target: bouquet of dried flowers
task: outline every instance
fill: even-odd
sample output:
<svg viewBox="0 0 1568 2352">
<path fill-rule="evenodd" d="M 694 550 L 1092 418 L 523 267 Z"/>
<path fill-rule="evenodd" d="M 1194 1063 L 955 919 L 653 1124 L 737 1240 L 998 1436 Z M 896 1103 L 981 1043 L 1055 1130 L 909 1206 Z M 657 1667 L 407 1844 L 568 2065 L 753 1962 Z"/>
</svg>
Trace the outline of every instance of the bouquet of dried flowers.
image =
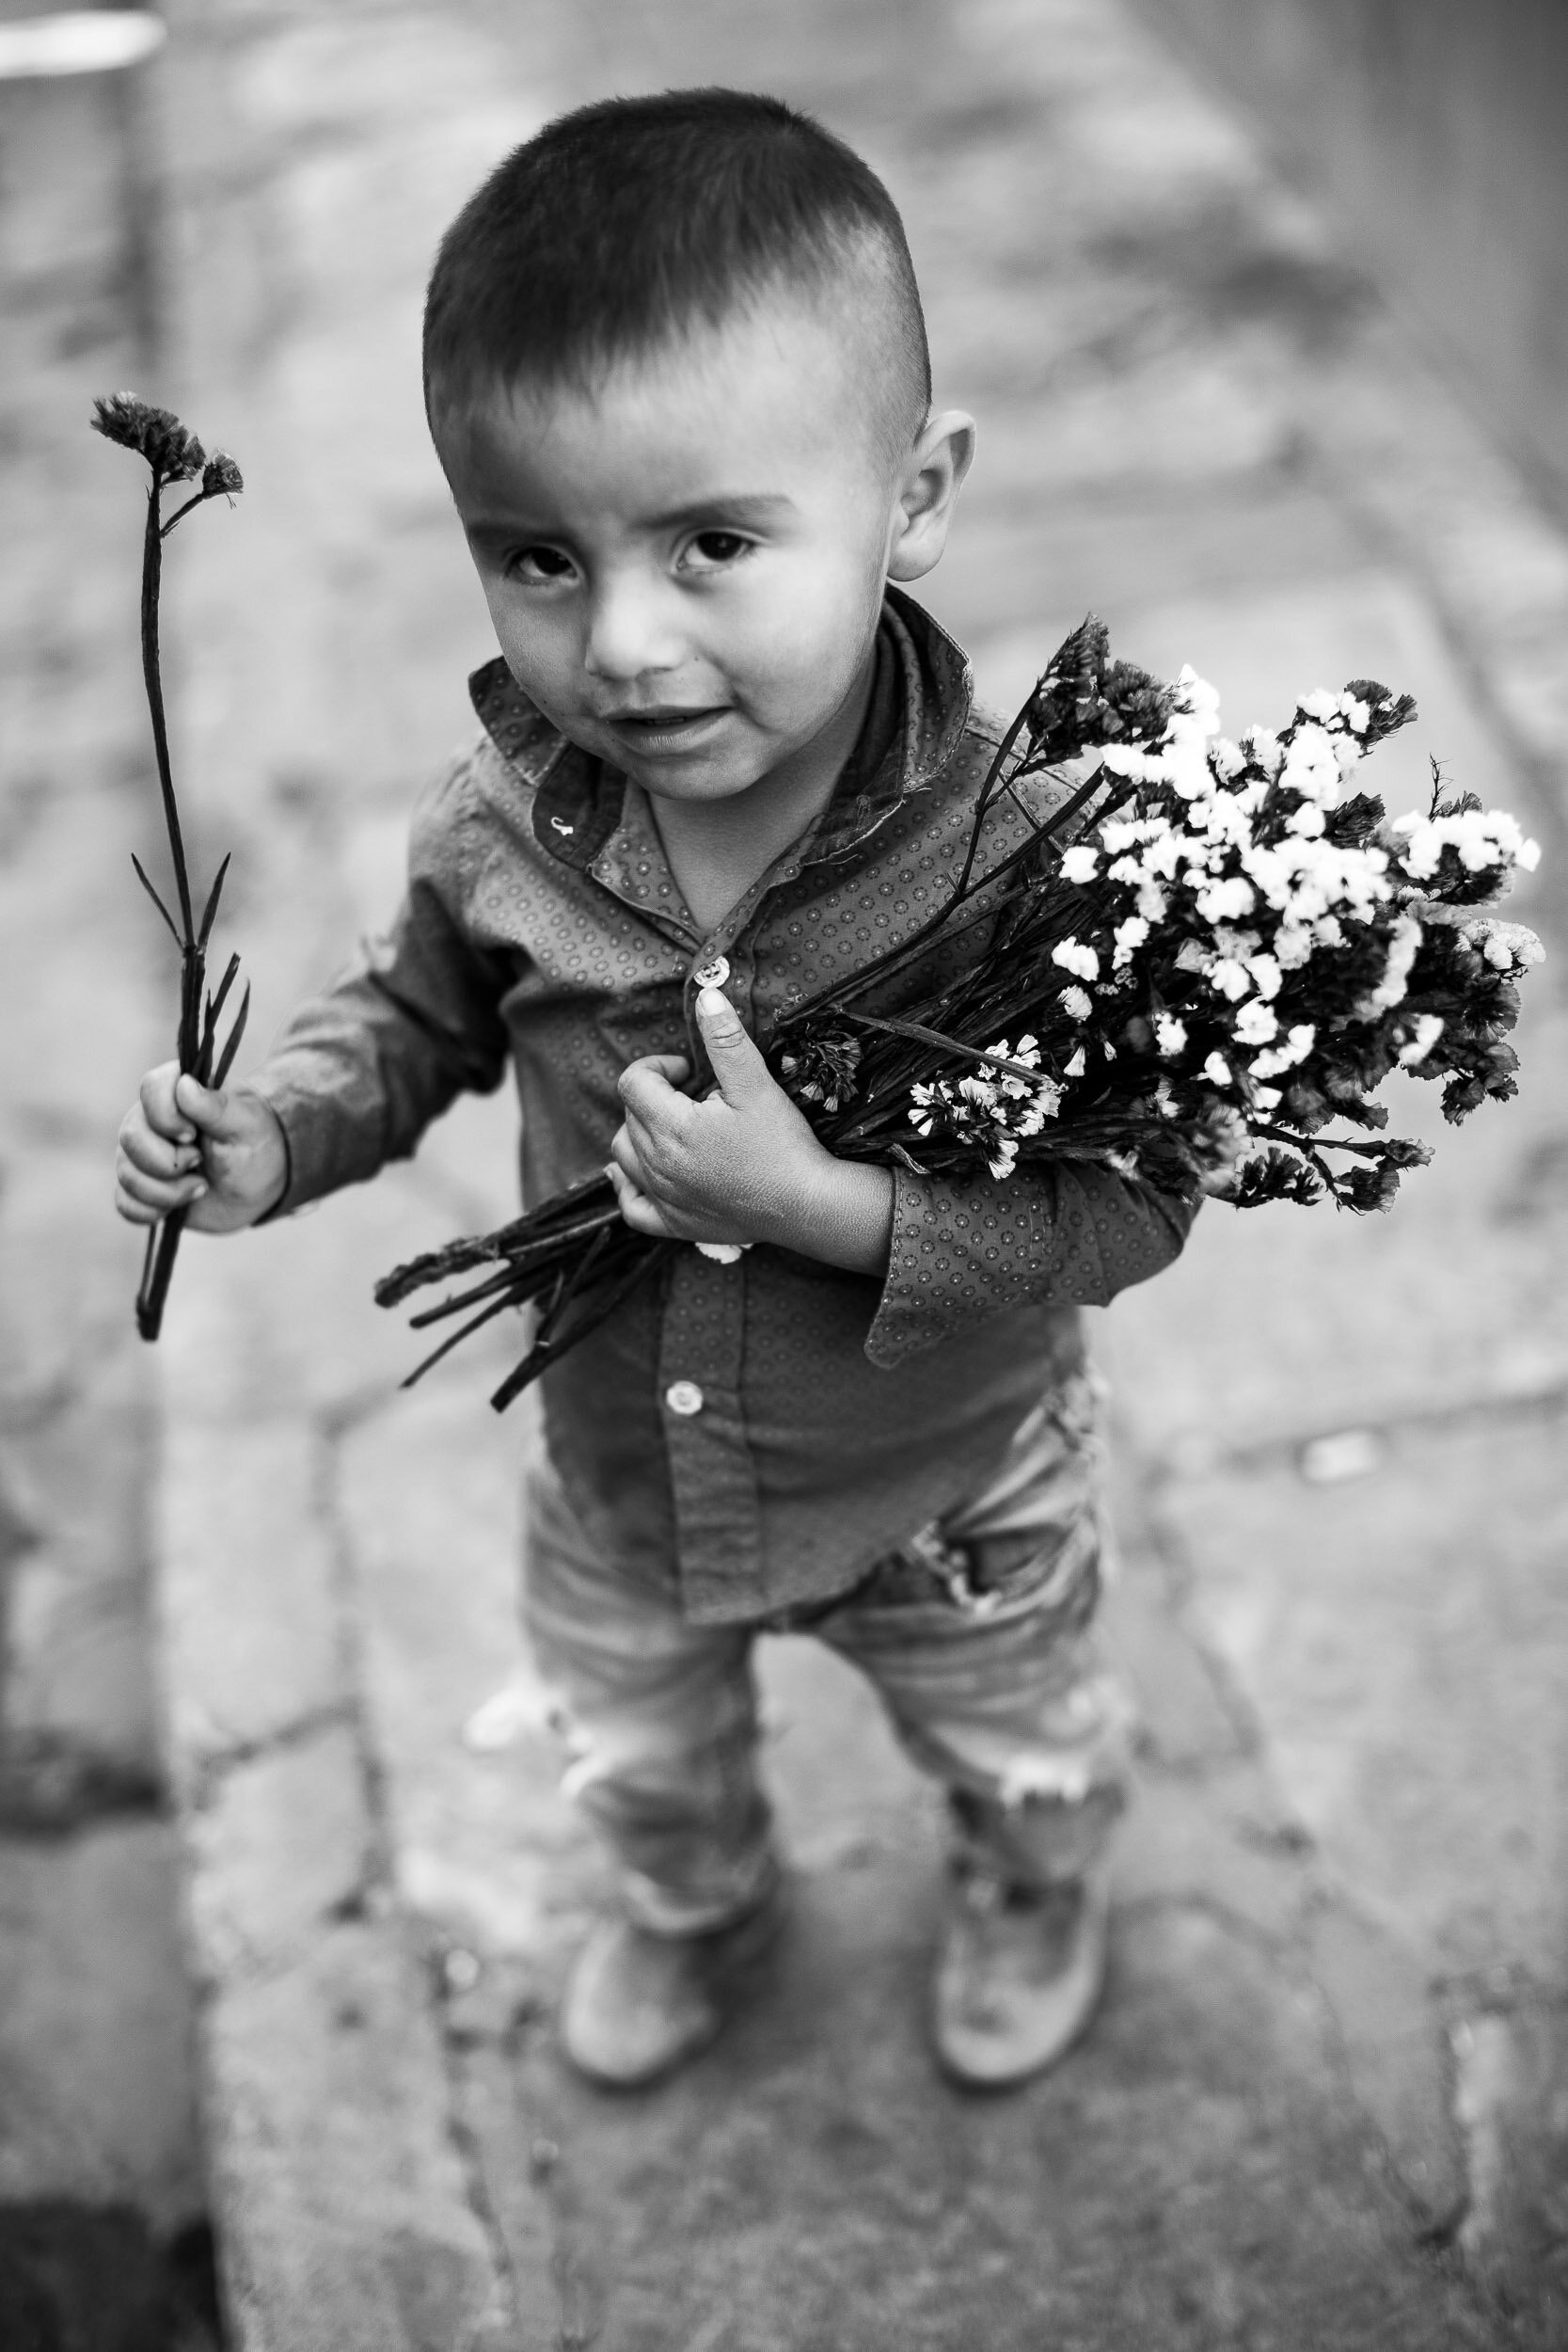
<svg viewBox="0 0 1568 2352">
<path fill-rule="evenodd" d="M 206 953 L 230 861 L 225 855 L 197 922 L 172 777 L 161 675 L 159 628 L 163 543 L 190 512 L 219 496 L 231 498 L 244 488 L 236 461 L 221 451 L 208 457 L 201 444 L 172 412 L 122 392 L 96 399 L 90 425 L 104 437 L 144 457 L 150 474 L 143 550 L 140 617 L 142 660 L 156 766 L 173 866 L 179 924 L 134 853 L 135 871 L 181 951 L 181 993 L 177 1047 L 180 1067 L 205 1086 L 222 1086 L 239 1048 L 249 1009 L 247 983 L 226 1038 L 219 1044 L 218 1025 L 239 970 L 239 957 L 232 956 L 215 991 L 206 992 Z M 178 1208 L 150 1231 L 135 1311 L 141 1338 L 156 1341 L 186 1212 Z M 163 513 L 165 490 L 187 482 L 198 485 L 171 513 Z"/>
<path fill-rule="evenodd" d="M 1091 616 L 1059 649 L 1001 742 L 977 798 L 965 856 L 945 902 L 912 936 L 784 1014 L 765 1044 L 772 1071 L 833 1153 L 932 1173 L 988 1171 L 995 1182 L 1049 1162 L 1095 1162 L 1174 1193 L 1212 1192 L 1243 1208 L 1275 1200 L 1382 1210 L 1428 1147 L 1390 1136 L 1377 1089 L 1395 1070 L 1442 1081 L 1448 1120 L 1515 1091 L 1516 979 L 1544 953 L 1533 933 L 1482 913 L 1539 854 L 1511 817 L 1433 786 L 1429 809 L 1395 820 L 1354 781 L 1364 755 L 1415 715 L 1412 701 L 1368 678 L 1304 697 L 1279 734 L 1254 727 L 1236 744 L 1219 738 L 1215 693 L 1188 669 L 1171 685 L 1110 657 L 1106 629 Z M 623 1225 L 608 1179 L 594 1178 L 487 1236 L 458 1241 L 393 1271 L 375 1293 L 389 1307 L 422 1286 L 484 1267 L 483 1279 L 416 1316 L 416 1328 L 476 1310 L 411 1378 L 504 1308 L 533 1302 L 541 1311 L 532 1347 L 491 1400 L 499 1409 L 606 1316 L 681 1243 L 641 1237 Z M 1025 839 L 986 863 L 987 818 L 1005 794 L 1026 818 Z M 1082 782 L 1061 772 L 1087 753 L 1096 756 Z"/>
</svg>

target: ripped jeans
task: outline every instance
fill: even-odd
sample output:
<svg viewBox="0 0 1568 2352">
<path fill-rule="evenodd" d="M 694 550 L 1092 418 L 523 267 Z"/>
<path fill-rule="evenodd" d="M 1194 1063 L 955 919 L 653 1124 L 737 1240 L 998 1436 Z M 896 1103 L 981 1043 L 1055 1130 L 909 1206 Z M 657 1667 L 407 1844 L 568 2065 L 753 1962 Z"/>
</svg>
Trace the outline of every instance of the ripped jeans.
<svg viewBox="0 0 1568 2352">
<path fill-rule="evenodd" d="M 691 1627 L 673 1597 L 620 1576 L 595 1557 L 546 1464 L 531 1481 L 531 1538 L 524 1620 L 574 1755 L 565 1782 L 619 1860 L 627 1913 L 653 1932 L 699 1934 L 740 1917 L 767 1895 L 778 1871 L 758 1766 L 758 1713 L 750 1653 L 757 1632 L 810 1632 L 871 1678 L 908 1756 L 948 1788 L 960 1869 L 988 1871 L 1010 1885 L 1040 1886 L 1078 1876 L 1100 1853 L 1127 1798 L 1130 1708 L 1099 1653 L 1093 1624 L 1102 1581 L 1101 1451 L 1090 1378 L 1071 1377 L 1027 1418 L 986 1489 L 878 1564 L 847 1595 L 752 1626 Z"/>
</svg>

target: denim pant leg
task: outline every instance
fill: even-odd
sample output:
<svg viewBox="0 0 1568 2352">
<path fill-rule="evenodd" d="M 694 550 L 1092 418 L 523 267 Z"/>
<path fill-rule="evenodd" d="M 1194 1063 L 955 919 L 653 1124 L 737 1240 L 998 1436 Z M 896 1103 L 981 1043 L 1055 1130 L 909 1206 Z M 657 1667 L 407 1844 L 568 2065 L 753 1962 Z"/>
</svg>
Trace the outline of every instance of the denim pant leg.
<svg viewBox="0 0 1568 2352">
<path fill-rule="evenodd" d="M 1078 1876 L 1101 1853 L 1128 1798 L 1132 1711 L 1119 1682 L 1106 1666 L 1093 1627 L 1103 1575 L 1100 1459 L 1090 1413 L 1049 1412 L 1026 1433 L 1007 1470 L 1003 1508 L 982 1500 L 885 1562 L 873 1580 L 812 1629 L 873 1680 L 906 1752 L 948 1788 L 963 1861 L 1017 1884 L 1037 1886 Z"/>
<path fill-rule="evenodd" d="M 769 1812 L 756 1775 L 757 1718 L 749 1634 L 744 1629 L 694 1628 L 684 1621 L 674 1597 L 623 1576 L 597 1557 L 547 1468 L 530 1477 L 528 1561 L 523 1614 L 540 1673 L 554 1698 L 572 1759 L 562 1785 L 585 1809 L 621 1866 L 624 1900 L 629 1915 L 653 1932 L 696 1934 L 746 1914 L 768 1892 L 775 1874 Z"/>
</svg>

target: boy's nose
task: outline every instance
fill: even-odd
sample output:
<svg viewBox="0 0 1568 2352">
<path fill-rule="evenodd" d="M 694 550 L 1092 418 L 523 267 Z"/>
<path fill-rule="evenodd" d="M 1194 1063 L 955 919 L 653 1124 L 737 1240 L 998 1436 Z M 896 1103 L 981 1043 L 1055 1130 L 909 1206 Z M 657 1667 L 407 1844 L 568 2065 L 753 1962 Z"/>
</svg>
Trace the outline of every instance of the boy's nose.
<svg viewBox="0 0 1568 2352">
<path fill-rule="evenodd" d="M 678 668 L 685 651 L 666 596 L 660 594 L 661 583 L 623 576 L 597 585 L 590 604 L 583 662 L 589 675 L 626 684 L 648 673 Z"/>
</svg>

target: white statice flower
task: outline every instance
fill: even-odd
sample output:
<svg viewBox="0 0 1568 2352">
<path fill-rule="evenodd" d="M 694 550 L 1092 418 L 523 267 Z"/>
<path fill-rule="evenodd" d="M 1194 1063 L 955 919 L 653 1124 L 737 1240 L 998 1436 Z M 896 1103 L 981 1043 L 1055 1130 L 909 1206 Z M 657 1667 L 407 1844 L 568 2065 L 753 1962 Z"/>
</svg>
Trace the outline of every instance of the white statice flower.
<svg viewBox="0 0 1568 2352">
<path fill-rule="evenodd" d="M 1270 892 L 1270 901 L 1293 923 L 1315 923 L 1328 916 L 1337 905 L 1360 921 L 1369 920 L 1376 906 L 1391 895 L 1386 880 L 1387 855 L 1379 849 L 1340 848 L 1323 838 L 1294 836 L 1279 848 L 1291 879 L 1283 893 Z"/>
<path fill-rule="evenodd" d="M 1339 715 L 1341 697 L 1325 690 L 1320 689 L 1297 698 L 1296 710 L 1309 721 L 1326 723 Z"/>
<path fill-rule="evenodd" d="M 1000 1180 L 1013 1172 L 1021 1139 L 1038 1133 L 1047 1119 L 1057 1116 L 1063 1089 L 1057 1081 L 999 1067 L 1002 1062 L 1022 1063 L 1027 1071 L 1038 1070 L 1040 1056 L 1037 1039 L 1027 1035 L 1020 1039 L 1016 1052 L 1005 1038 L 985 1050 L 995 1057 L 956 1081 L 942 1078 L 911 1086 L 909 1120 L 920 1134 L 945 1133 L 984 1152 L 991 1175 Z"/>
<path fill-rule="evenodd" d="M 1254 1084 L 1253 1096 L 1256 1106 L 1260 1109 L 1271 1110 L 1277 1106 L 1282 1098 L 1280 1089 L 1267 1085 Z"/>
<path fill-rule="evenodd" d="M 1164 779 L 1164 755 L 1136 746 L 1110 745 L 1101 748 L 1100 755 L 1102 765 L 1113 773 L 1135 782 L 1161 781 Z"/>
<path fill-rule="evenodd" d="M 1251 882 L 1239 874 L 1209 882 L 1197 895 L 1196 902 L 1198 914 L 1209 923 L 1221 923 L 1244 917 L 1255 910 L 1257 895 Z"/>
<path fill-rule="evenodd" d="M 1323 810 L 1316 802 L 1305 802 L 1286 818 L 1286 831 L 1304 837 L 1321 835 L 1325 830 L 1325 820 Z"/>
<path fill-rule="evenodd" d="M 1277 1035 L 1279 1024 L 1272 1009 L 1259 998 L 1253 998 L 1243 1007 L 1234 1024 L 1234 1034 L 1241 1042 L 1249 1045 L 1266 1045 Z"/>
<path fill-rule="evenodd" d="M 1315 1041 L 1315 1025 L 1302 1024 L 1291 1027 L 1284 1042 L 1265 1049 L 1255 1057 L 1249 1066 L 1250 1073 L 1255 1080 L 1265 1080 L 1280 1074 L 1303 1061 L 1311 1051 Z"/>
<path fill-rule="evenodd" d="M 1036 1133 L 1045 1118 L 1056 1115 L 1061 1090 L 1054 1081 L 1044 1077 L 1032 1082 L 1012 1070 L 999 1069 L 988 1061 L 980 1065 L 976 1079 L 965 1083 L 993 1087 L 1005 1099 L 1029 1104 L 1031 1113 L 1038 1112 L 1034 1124 L 1021 1129 L 1024 1133 Z M 999 1061 L 1009 1061 L 1037 1072 L 1041 1057 L 1037 1041 L 1031 1033 L 1022 1036 L 1015 1050 L 1005 1037 L 986 1051 L 996 1055 Z"/>
<path fill-rule="evenodd" d="M 1515 976 L 1544 960 L 1546 950 L 1538 936 L 1526 926 L 1491 918 L 1483 918 L 1463 925 L 1460 936 L 1496 969 Z"/>
<path fill-rule="evenodd" d="M 1162 1075 L 1157 1082 L 1153 1097 L 1156 1107 L 1160 1115 L 1168 1119 L 1178 1117 L 1179 1109 L 1168 1077 Z"/>
<path fill-rule="evenodd" d="M 1210 1054 L 1203 1066 L 1202 1074 L 1212 1084 L 1219 1087 L 1228 1087 L 1233 1083 L 1232 1074 L 1228 1065 L 1218 1052 L 1214 1051 Z"/>
<path fill-rule="evenodd" d="M 1363 1020 L 1374 1018 L 1377 1012 L 1390 1009 L 1402 1001 L 1407 992 L 1408 976 L 1422 940 L 1421 925 L 1408 914 L 1401 914 L 1394 924 L 1384 971 L 1376 988 L 1356 1004 L 1355 1012 Z"/>
<path fill-rule="evenodd" d="M 1445 1023 L 1442 1017 L 1433 1012 L 1417 1016 L 1414 1037 L 1400 1049 L 1398 1058 L 1402 1065 L 1414 1069 L 1425 1060 L 1444 1030 Z"/>
<path fill-rule="evenodd" d="M 1220 792 L 1193 804 L 1191 819 L 1194 830 L 1201 830 L 1210 844 L 1227 843 L 1240 847 L 1249 845 L 1252 835 L 1250 813 L 1241 796 Z"/>
<path fill-rule="evenodd" d="M 1109 866 L 1108 873 L 1110 879 L 1134 884 L 1142 882 L 1143 877 L 1143 868 L 1138 859 L 1130 854 L 1123 854 L 1116 859 Z"/>
<path fill-rule="evenodd" d="M 1254 726 L 1244 732 L 1241 739 L 1242 747 L 1250 763 L 1259 768 L 1270 780 L 1277 776 L 1284 758 L 1284 751 L 1275 733 L 1261 726 Z"/>
<path fill-rule="evenodd" d="M 1149 923 L 1140 915 L 1132 915 L 1117 926 L 1114 932 L 1113 970 L 1119 971 L 1129 967 L 1136 951 L 1149 937 Z"/>
<path fill-rule="evenodd" d="M 1338 919 L 1332 915 L 1325 915 L 1313 922 L 1310 929 L 1310 937 L 1313 945 L 1318 946 L 1336 947 L 1344 945 L 1344 933 Z"/>
<path fill-rule="evenodd" d="M 1196 723 L 1206 739 L 1218 732 L 1219 693 L 1217 690 L 1195 671 L 1190 664 L 1184 664 L 1176 682 L 1180 713 L 1188 717 Z"/>
<path fill-rule="evenodd" d="M 1161 1055 L 1168 1058 L 1176 1058 L 1185 1050 L 1188 1033 L 1185 1025 L 1179 1017 L 1166 1011 L 1156 1014 L 1154 1025 L 1157 1049 Z"/>
<path fill-rule="evenodd" d="M 1100 976 L 1100 960 L 1096 949 L 1071 936 L 1057 944 L 1052 952 L 1052 960 L 1055 964 L 1085 982 L 1094 982 Z"/>
<path fill-rule="evenodd" d="M 1069 849 L 1062 857 L 1060 869 L 1066 880 L 1076 885 L 1085 884 L 1095 878 L 1099 867 L 1099 851 L 1090 844 L 1078 844 Z"/>
<path fill-rule="evenodd" d="M 1164 769 L 1166 781 L 1179 795 L 1190 801 L 1209 791 L 1212 782 L 1208 762 L 1205 738 L 1190 721 L 1184 724 L 1173 723 L 1173 735 L 1164 751 Z"/>
<path fill-rule="evenodd" d="M 1086 1057 L 1085 1050 L 1081 1044 L 1063 1067 L 1064 1078 L 1074 1079 L 1084 1076 L 1086 1069 Z"/>
<path fill-rule="evenodd" d="M 1539 845 L 1524 836 L 1515 819 L 1508 812 L 1469 810 L 1435 818 L 1422 818 L 1411 812 L 1396 821 L 1391 831 L 1405 837 L 1404 865 L 1414 880 L 1426 880 L 1437 872 L 1446 848 L 1452 848 L 1465 872 L 1480 873 L 1516 866 L 1532 872 L 1541 858 Z"/>
<path fill-rule="evenodd" d="M 1142 820 L 1113 817 L 1106 819 L 1100 828 L 1100 840 L 1107 854 L 1117 856 L 1138 846 L 1150 829 Z"/>
<path fill-rule="evenodd" d="M 1144 875 L 1165 880 L 1174 879 L 1182 861 L 1184 843 L 1175 828 L 1164 822 L 1157 831 L 1152 831 L 1140 850 L 1139 863 Z"/>
<path fill-rule="evenodd" d="M 1333 739 L 1334 754 L 1342 784 L 1349 778 L 1364 755 L 1364 745 L 1351 733 L 1338 733 Z"/>
<path fill-rule="evenodd" d="M 1290 923 L 1280 926 L 1275 936 L 1273 955 L 1281 971 L 1299 969 L 1310 960 L 1313 946 L 1312 931 L 1305 926 Z"/>
<path fill-rule="evenodd" d="M 1245 756 L 1238 746 L 1227 738 L 1219 737 L 1209 747 L 1209 759 L 1212 771 L 1219 781 L 1228 782 L 1242 773 L 1247 764 Z"/>
<path fill-rule="evenodd" d="M 1137 912 L 1148 924 L 1158 923 L 1164 919 L 1168 908 L 1168 894 L 1154 881 L 1146 881 L 1139 889 L 1136 899 Z"/>
<path fill-rule="evenodd" d="M 1080 1021 L 1087 1019 L 1092 1011 L 1092 1001 L 1084 989 L 1070 984 L 1060 992 L 1059 1003 L 1071 1020 Z"/>
<path fill-rule="evenodd" d="M 1184 940 L 1174 960 L 1176 969 L 1196 974 L 1203 974 L 1210 970 L 1214 961 L 1213 953 L 1196 939 L 1189 938 Z"/>
<path fill-rule="evenodd" d="M 1370 724 L 1370 709 L 1366 701 L 1356 697 L 1345 691 L 1338 696 L 1338 710 L 1345 727 L 1354 738 L 1364 738 Z"/>
<path fill-rule="evenodd" d="M 1307 723 L 1298 727 L 1286 750 L 1279 774 L 1279 782 L 1316 800 L 1338 787 L 1339 771 L 1331 739 L 1321 725 Z"/>
<path fill-rule="evenodd" d="M 1283 976 L 1281 963 L 1275 956 L 1264 953 L 1247 956 L 1246 964 L 1259 996 L 1270 1000 L 1277 994 Z"/>
<path fill-rule="evenodd" d="M 1243 871 L 1268 905 L 1277 911 L 1283 911 L 1289 903 L 1292 879 L 1292 868 L 1288 859 L 1278 850 L 1263 844 L 1252 844 L 1242 849 L 1241 861 Z"/>
<path fill-rule="evenodd" d="M 1244 963 L 1235 957 L 1218 957 L 1206 973 L 1210 986 L 1231 1002 L 1237 1002 L 1249 992 L 1252 986 L 1251 977 Z"/>
</svg>

